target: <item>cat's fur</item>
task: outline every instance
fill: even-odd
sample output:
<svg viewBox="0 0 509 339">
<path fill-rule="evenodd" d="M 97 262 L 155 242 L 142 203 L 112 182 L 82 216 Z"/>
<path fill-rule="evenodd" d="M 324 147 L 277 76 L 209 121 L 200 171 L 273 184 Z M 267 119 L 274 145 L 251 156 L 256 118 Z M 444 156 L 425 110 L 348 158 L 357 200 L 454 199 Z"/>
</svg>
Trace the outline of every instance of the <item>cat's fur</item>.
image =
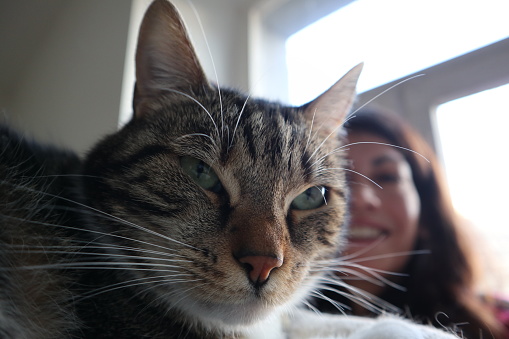
<svg viewBox="0 0 509 339">
<path fill-rule="evenodd" d="M 148 10 L 141 28 L 138 48 L 133 120 L 121 130 L 98 143 L 83 161 L 71 153 L 29 142 L 6 127 L 0 129 L 0 338 L 191 338 L 259 336 L 297 337 L 330 336 L 344 337 L 388 322 L 298 313 L 294 308 L 313 286 L 317 273 L 309 270 L 319 261 L 332 257 L 341 243 L 347 196 L 344 178 L 342 153 L 336 151 L 340 145 L 335 135 L 351 105 L 360 67 L 355 68 L 329 90 L 310 104 L 295 108 L 251 98 L 237 92 L 209 85 L 175 9 L 165 0 L 156 0 Z M 221 182 L 206 188 L 190 175 L 183 162 L 190 157 L 210 166 Z M 298 209 L 292 201 L 306 190 L 326 188 L 322 202 L 310 209 Z M 441 332 L 392 319 L 398 332 L 407 328 L 423 337 L 442 337 Z"/>
</svg>

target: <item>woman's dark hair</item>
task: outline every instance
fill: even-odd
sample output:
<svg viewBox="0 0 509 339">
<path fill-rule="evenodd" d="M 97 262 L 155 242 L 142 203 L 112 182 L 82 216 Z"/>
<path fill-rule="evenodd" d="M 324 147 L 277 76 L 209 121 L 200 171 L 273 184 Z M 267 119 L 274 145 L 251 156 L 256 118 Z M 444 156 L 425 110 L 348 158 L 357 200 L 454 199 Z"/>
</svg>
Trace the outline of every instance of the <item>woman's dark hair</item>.
<svg viewBox="0 0 509 339">
<path fill-rule="evenodd" d="M 397 116 L 371 111 L 358 112 L 345 125 L 347 133 L 358 132 L 367 132 L 386 139 L 391 144 L 406 148 L 413 152 L 399 149 L 412 169 L 413 180 L 421 201 L 421 210 L 419 223 L 420 233 L 415 250 L 429 250 L 429 254 L 412 256 L 404 270 L 406 277 L 400 284 L 406 288 L 405 293 L 388 287 L 380 297 L 408 313 L 412 318 L 425 322 L 431 322 L 438 327 L 455 325 L 468 338 L 477 338 L 482 332 L 486 338 L 506 338 L 505 329 L 496 318 L 492 309 L 476 292 L 473 287 L 476 276 L 475 259 L 465 236 L 464 228 L 454 211 L 444 178 L 434 152 L 419 134 Z"/>
</svg>

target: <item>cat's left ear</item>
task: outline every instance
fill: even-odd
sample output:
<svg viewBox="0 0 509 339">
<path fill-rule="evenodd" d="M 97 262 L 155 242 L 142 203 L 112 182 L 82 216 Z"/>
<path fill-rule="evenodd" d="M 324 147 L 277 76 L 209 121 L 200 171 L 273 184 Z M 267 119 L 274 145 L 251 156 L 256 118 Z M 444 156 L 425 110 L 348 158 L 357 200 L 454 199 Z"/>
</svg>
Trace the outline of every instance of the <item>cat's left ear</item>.
<svg viewBox="0 0 509 339">
<path fill-rule="evenodd" d="M 357 82 L 363 67 L 363 62 L 353 68 L 330 88 L 317 98 L 304 106 L 304 114 L 309 121 L 313 121 L 314 126 L 319 126 L 321 132 L 327 135 L 335 132 L 343 123 L 352 106 L 356 96 L 356 88 Z"/>
<path fill-rule="evenodd" d="M 136 56 L 136 83 L 133 106 L 136 117 L 142 116 L 150 108 L 154 98 L 172 91 L 178 91 L 188 94 L 190 89 L 208 86 L 207 80 L 188 35 L 184 24 L 176 8 L 168 0 L 155 0 L 147 9 L 140 28 Z"/>
</svg>

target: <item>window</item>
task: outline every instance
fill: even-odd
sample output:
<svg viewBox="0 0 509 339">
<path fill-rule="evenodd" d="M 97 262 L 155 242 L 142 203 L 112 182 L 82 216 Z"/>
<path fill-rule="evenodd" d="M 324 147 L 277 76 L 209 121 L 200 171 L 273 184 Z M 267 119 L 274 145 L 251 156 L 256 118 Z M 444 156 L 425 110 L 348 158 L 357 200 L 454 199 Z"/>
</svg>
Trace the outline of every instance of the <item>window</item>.
<svg viewBox="0 0 509 339">
<path fill-rule="evenodd" d="M 442 153 L 448 182 L 455 207 L 460 214 L 472 222 L 478 231 L 486 235 L 489 243 L 494 249 L 501 264 L 505 265 L 505 272 L 509 272 L 509 219 L 507 215 L 509 188 L 509 135 L 508 131 L 509 121 L 509 84 L 500 87 L 458 99 L 441 105 L 437 108 L 436 115 L 437 127 L 442 147 Z"/>
<path fill-rule="evenodd" d="M 509 36 L 509 29 L 506 18 L 509 8 L 509 2 L 497 0 L 488 0 L 481 3 L 472 1 L 452 0 L 429 0 L 420 2 L 400 0 L 379 1 L 375 0 L 357 0 L 310 25 L 288 38 L 286 45 L 289 85 L 289 101 L 294 104 L 301 104 L 312 99 L 325 90 L 350 68 L 361 62 L 365 62 L 365 67 L 359 83 L 359 92 L 364 91 L 500 40 Z"/>
</svg>

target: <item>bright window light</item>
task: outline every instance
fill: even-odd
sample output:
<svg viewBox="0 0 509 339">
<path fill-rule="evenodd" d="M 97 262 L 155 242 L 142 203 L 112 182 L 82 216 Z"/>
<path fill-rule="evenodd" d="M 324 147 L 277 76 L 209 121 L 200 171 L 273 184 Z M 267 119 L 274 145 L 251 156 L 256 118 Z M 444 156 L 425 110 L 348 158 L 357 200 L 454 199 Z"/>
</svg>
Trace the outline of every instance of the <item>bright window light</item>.
<svg viewBox="0 0 509 339">
<path fill-rule="evenodd" d="M 509 272 L 509 220 L 508 216 L 509 174 L 509 135 L 508 131 L 509 121 L 509 84 L 497 88 L 485 91 L 440 105 L 437 109 L 436 118 L 446 173 L 454 205 L 457 211 L 476 226 L 477 230 L 484 235 L 496 252 L 498 258 L 503 258 L 499 263 L 505 265 L 505 272 Z"/>
<path fill-rule="evenodd" d="M 393 0 L 357 0 L 289 37 L 286 44 L 289 81 L 289 102 L 298 105 L 311 100 L 329 87 L 352 67 L 361 62 L 366 64 L 358 86 L 359 92 L 367 90 L 508 37 L 509 29 L 506 18 L 509 11 L 509 1 L 493 0 L 476 1 L 464 0 L 429 0 L 423 1 Z"/>
</svg>

